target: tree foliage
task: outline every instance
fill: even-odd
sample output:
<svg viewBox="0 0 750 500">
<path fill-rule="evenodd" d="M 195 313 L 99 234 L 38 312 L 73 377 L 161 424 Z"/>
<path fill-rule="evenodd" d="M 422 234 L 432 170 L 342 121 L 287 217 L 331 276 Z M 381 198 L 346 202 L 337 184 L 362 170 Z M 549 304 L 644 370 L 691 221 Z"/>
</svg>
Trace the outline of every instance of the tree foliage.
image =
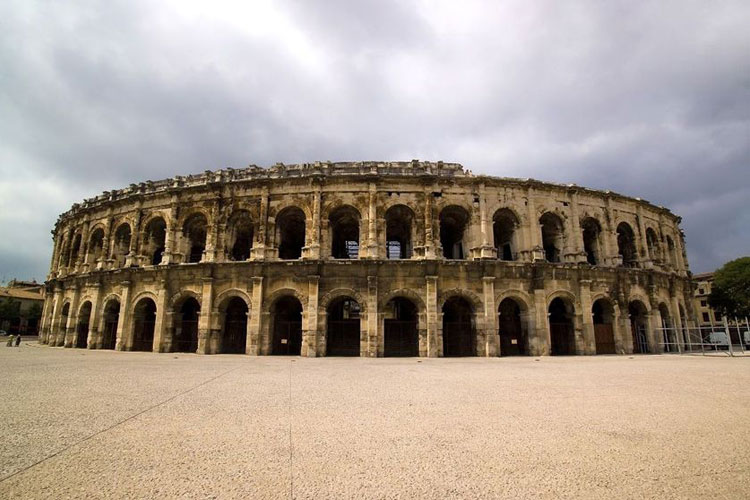
<svg viewBox="0 0 750 500">
<path fill-rule="evenodd" d="M 742 318 L 750 315 L 750 257 L 743 257 L 727 263 L 715 273 L 710 295 L 708 299 L 709 305 L 715 310 L 728 317 Z"/>
<path fill-rule="evenodd" d="M 18 318 L 20 315 L 20 301 L 9 298 L 0 299 L 0 320 L 12 320 Z"/>
</svg>

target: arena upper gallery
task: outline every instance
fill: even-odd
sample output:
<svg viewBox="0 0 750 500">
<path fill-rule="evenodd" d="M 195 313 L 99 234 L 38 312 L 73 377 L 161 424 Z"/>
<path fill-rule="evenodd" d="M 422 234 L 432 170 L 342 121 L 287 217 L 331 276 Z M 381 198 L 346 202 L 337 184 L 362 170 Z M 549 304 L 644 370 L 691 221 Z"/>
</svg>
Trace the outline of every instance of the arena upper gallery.
<svg viewBox="0 0 750 500">
<path fill-rule="evenodd" d="M 678 332 L 692 321 L 690 278 L 678 216 L 645 201 L 577 186 L 474 175 L 457 163 L 407 162 L 318 163 L 232 169 L 138 184 L 89 199 L 61 215 L 54 229 L 54 250 L 48 279 L 40 341 L 54 346 L 163 352 L 375 356 L 482 356 L 656 352 L 681 343 Z"/>
</svg>

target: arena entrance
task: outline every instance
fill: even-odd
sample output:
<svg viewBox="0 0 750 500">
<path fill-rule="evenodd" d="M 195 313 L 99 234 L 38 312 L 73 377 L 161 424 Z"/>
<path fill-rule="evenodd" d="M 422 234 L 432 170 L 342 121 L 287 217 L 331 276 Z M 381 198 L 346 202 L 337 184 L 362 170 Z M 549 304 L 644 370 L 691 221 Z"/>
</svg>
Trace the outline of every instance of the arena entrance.
<svg viewBox="0 0 750 500">
<path fill-rule="evenodd" d="M 562 299 L 558 297 L 551 302 L 548 309 L 551 346 L 551 355 L 569 355 L 576 354 L 575 347 L 574 326 L 573 321 L 574 315 L 573 306 Z"/>
<path fill-rule="evenodd" d="M 633 353 L 640 354 L 646 354 L 650 352 L 647 333 L 648 317 L 647 319 L 648 312 L 644 304 L 637 300 L 631 302 L 628 307 L 629 317 L 630 315 L 631 330 L 633 341 Z"/>
<path fill-rule="evenodd" d="M 116 337 L 118 324 L 119 320 L 120 304 L 117 300 L 110 300 L 105 307 L 104 312 L 104 319 L 101 349 L 115 349 L 116 345 Z"/>
<path fill-rule="evenodd" d="M 232 297 L 226 307 L 224 314 L 224 322 L 221 340 L 221 346 L 219 352 L 223 354 L 244 354 L 246 350 L 248 312 L 248 308 L 244 300 L 239 297 Z"/>
<path fill-rule="evenodd" d="M 142 298 L 136 305 L 134 309 L 133 341 L 131 350 L 136 351 L 153 351 L 154 332 L 156 316 L 156 304 L 149 298 Z"/>
<path fill-rule="evenodd" d="M 300 301 L 295 297 L 287 296 L 279 299 L 275 304 L 273 310 L 273 338 L 271 355 L 301 355 L 302 333 L 302 307 Z"/>
<path fill-rule="evenodd" d="M 474 327 L 474 318 L 473 309 L 469 303 L 463 298 L 459 297 L 452 297 L 446 301 L 442 308 L 443 316 L 443 356 L 448 357 L 475 356 Z"/>
<path fill-rule="evenodd" d="M 360 306 L 357 301 L 349 298 L 340 298 L 334 302 L 328 307 L 327 314 L 327 348 L 326 352 L 327 356 L 360 356 Z"/>
<path fill-rule="evenodd" d="M 610 302 L 604 299 L 600 299 L 593 303 L 592 310 L 594 327 L 596 350 L 596 354 L 615 354 L 616 350 L 613 326 L 614 310 Z"/>
<path fill-rule="evenodd" d="M 188 297 L 182 304 L 175 319 L 174 334 L 172 344 L 172 352 L 181 352 L 196 353 L 198 345 L 198 325 L 200 310 L 200 306 L 196 299 L 192 297 Z"/>
<path fill-rule="evenodd" d="M 525 333 L 522 328 L 520 307 L 516 301 L 510 298 L 506 298 L 500 304 L 498 308 L 498 319 L 500 343 L 500 356 L 511 356 L 528 355 L 528 350 L 527 339 Z"/>
<path fill-rule="evenodd" d="M 92 306 L 90 301 L 86 301 L 82 306 L 79 311 L 77 330 L 76 347 L 79 348 L 87 348 L 88 344 L 88 339 L 90 319 Z"/>
<path fill-rule="evenodd" d="M 389 301 L 386 307 L 384 323 L 384 356 L 389 357 L 413 357 L 418 356 L 419 352 L 417 308 L 410 300 L 400 297 L 396 297 Z"/>
</svg>

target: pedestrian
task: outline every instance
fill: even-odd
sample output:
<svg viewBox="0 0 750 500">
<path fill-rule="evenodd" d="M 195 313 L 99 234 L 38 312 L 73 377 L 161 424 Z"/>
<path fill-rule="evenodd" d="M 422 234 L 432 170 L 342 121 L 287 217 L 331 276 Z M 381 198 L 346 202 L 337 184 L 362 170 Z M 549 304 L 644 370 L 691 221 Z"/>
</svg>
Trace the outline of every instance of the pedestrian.
<svg viewBox="0 0 750 500">
<path fill-rule="evenodd" d="M 11 347 L 13 346 L 14 336 L 15 335 L 10 335 L 6 344 L 7 347 Z"/>
<path fill-rule="evenodd" d="M 18 347 L 20 345 L 21 341 L 21 336 L 20 334 L 16 337 L 15 346 Z"/>
</svg>

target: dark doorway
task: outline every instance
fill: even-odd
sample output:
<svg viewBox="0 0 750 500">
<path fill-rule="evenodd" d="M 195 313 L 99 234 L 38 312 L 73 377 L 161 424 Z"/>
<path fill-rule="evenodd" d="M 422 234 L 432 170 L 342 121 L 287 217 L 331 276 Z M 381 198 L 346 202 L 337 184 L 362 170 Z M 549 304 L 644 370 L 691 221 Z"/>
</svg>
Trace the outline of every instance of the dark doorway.
<svg viewBox="0 0 750 500">
<path fill-rule="evenodd" d="M 248 308 L 244 300 L 239 297 L 234 297 L 229 300 L 224 315 L 224 325 L 222 338 L 220 352 L 226 354 L 244 354 L 246 351 Z"/>
<path fill-rule="evenodd" d="M 305 244 L 305 214 L 299 207 L 287 207 L 280 212 L 275 221 L 277 243 L 278 245 L 279 258 L 285 260 L 292 260 L 301 258 L 303 248 Z"/>
<path fill-rule="evenodd" d="M 412 243 L 412 224 L 414 217 L 413 211 L 405 205 L 395 205 L 388 209 L 385 215 L 386 225 L 386 257 L 389 259 L 408 259 L 412 257 L 413 246 Z"/>
<path fill-rule="evenodd" d="M 156 316 L 156 306 L 152 299 L 144 298 L 137 303 L 134 309 L 133 342 L 132 347 L 132 351 L 153 351 L 154 332 Z"/>
<path fill-rule="evenodd" d="M 592 309 L 594 328 L 596 350 L 596 354 L 615 354 L 616 350 L 613 326 L 614 310 L 611 304 L 604 299 L 600 299 L 593 303 Z"/>
<path fill-rule="evenodd" d="M 601 259 L 600 243 L 601 227 L 597 220 L 591 217 L 587 217 L 581 222 L 581 226 L 584 246 L 584 250 L 588 264 L 595 265 L 599 264 Z"/>
<path fill-rule="evenodd" d="M 445 208 L 440 212 L 440 239 L 444 258 L 449 259 L 466 259 L 464 239 L 469 220 L 469 215 L 466 210 L 458 206 L 453 205 Z"/>
<path fill-rule="evenodd" d="M 548 310 L 551 341 L 551 355 L 570 355 L 575 354 L 575 343 L 573 319 L 573 308 L 562 299 L 558 297 L 551 302 Z"/>
<path fill-rule="evenodd" d="M 452 297 L 446 301 L 442 308 L 443 314 L 443 353 L 444 357 L 475 356 L 474 316 L 472 307 L 466 300 L 460 297 Z"/>
<path fill-rule="evenodd" d="M 92 306 L 90 301 L 86 301 L 82 306 L 79 311 L 77 330 L 76 347 L 79 348 L 87 348 L 88 344 L 88 339 L 90 319 Z"/>
<path fill-rule="evenodd" d="M 629 224 L 622 222 L 617 226 L 617 238 L 618 252 L 622 258 L 623 262 L 622 265 L 628 267 L 636 267 L 637 263 L 637 256 L 634 233 Z"/>
<path fill-rule="evenodd" d="M 401 297 L 397 297 L 388 302 L 385 313 L 387 316 L 384 322 L 384 356 L 389 357 L 413 357 L 418 356 L 419 352 L 417 309 L 415 305 L 409 300 Z"/>
<path fill-rule="evenodd" d="M 648 314 L 646 307 L 639 301 L 632 301 L 629 305 L 628 309 L 630 318 L 631 327 L 631 331 L 633 339 L 633 352 L 637 354 L 645 354 L 650 352 L 647 334 Z"/>
<path fill-rule="evenodd" d="M 279 299 L 275 304 L 273 312 L 273 330 L 272 355 L 301 355 L 302 333 L 302 307 L 300 301 L 296 298 L 291 296 L 287 296 Z"/>
<path fill-rule="evenodd" d="M 498 308 L 498 317 L 500 344 L 500 356 L 515 356 L 528 354 L 527 338 L 522 328 L 521 317 L 521 310 L 517 302 L 509 298 L 505 298 L 500 304 Z"/>
<path fill-rule="evenodd" d="M 102 336 L 102 349 L 115 349 L 116 345 L 116 338 L 119 319 L 120 303 L 116 300 L 110 300 L 105 307 L 104 312 L 104 320 Z"/>
<path fill-rule="evenodd" d="M 254 228 L 252 220 L 248 211 L 244 210 L 238 210 L 232 216 L 229 221 L 227 235 L 227 249 L 230 260 L 237 261 L 244 261 L 249 259 L 253 244 Z"/>
<path fill-rule="evenodd" d="M 349 298 L 340 298 L 329 306 L 327 312 L 327 356 L 360 356 L 360 306 L 357 301 Z"/>
<path fill-rule="evenodd" d="M 162 261 L 165 248 L 166 232 L 166 224 L 163 218 L 157 217 L 148 222 L 146 227 L 142 249 L 142 254 L 148 258 L 148 262 L 152 265 L 159 265 Z"/>
<path fill-rule="evenodd" d="M 676 331 L 667 306 L 663 302 L 659 306 L 659 312 L 661 317 L 662 327 L 662 333 L 664 345 L 664 352 L 678 352 Z"/>
<path fill-rule="evenodd" d="M 206 246 L 207 232 L 207 218 L 202 214 L 198 213 L 191 216 L 187 219 L 184 225 L 183 230 L 185 261 L 189 263 L 193 263 L 202 262 Z"/>
<path fill-rule="evenodd" d="M 518 220 L 514 213 L 508 208 L 504 208 L 497 211 L 493 217 L 493 226 L 494 246 L 496 247 L 498 258 L 505 261 L 513 261 L 516 257 L 516 250 L 517 246 L 516 239 L 516 230 L 519 225 Z"/>
<path fill-rule="evenodd" d="M 175 318 L 174 333 L 172 347 L 172 352 L 188 352 L 193 353 L 197 351 L 198 343 L 198 325 L 200 309 L 200 305 L 195 298 L 190 297 L 184 300 Z"/>
<path fill-rule="evenodd" d="M 545 254 L 545 259 L 549 262 L 554 263 L 558 263 L 562 261 L 562 254 L 564 242 L 564 226 L 562 220 L 556 215 L 550 212 L 546 212 L 540 217 L 539 222 L 541 226 L 542 240 L 542 244 Z"/>
<path fill-rule="evenodd" d="M 359 232 L 360 214 L 354 207 L 348 206 L 338 208 L 332 212 L 329 218 L 329 225 L 331 232 L 331 254 L 334 259 L 357 259 L 359 255 Z"/>
</svg>

